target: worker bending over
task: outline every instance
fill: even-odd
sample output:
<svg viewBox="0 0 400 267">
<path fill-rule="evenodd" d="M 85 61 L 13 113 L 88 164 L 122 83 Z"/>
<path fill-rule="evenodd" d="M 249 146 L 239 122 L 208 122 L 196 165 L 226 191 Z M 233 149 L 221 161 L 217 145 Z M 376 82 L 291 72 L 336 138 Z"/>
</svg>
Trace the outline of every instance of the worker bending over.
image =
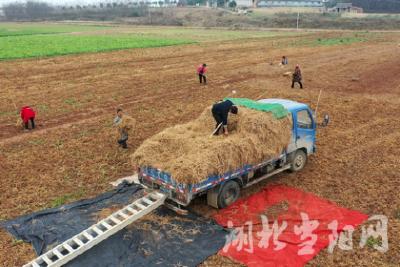
<svg viewBox="0 0 400 267">
<path fill-rule="evenodd" d="M 29 128 L 29 120 L 31 123 L 31 128 L 34 129 L 35 127 L 35 123 L 34 121 L 36 113 L 35 112 L 32 108 L 28 106 L 23 106 L 20 112 L 21 118 L 24 124 L 25 129 L 28 130 Z"/>
<path fill-rule="evenodd" d="M 205 85 L 206 83 L 206 76 L 205 74 L 207 70 L 207 65 L 205 63 L 201 65 L 197 68 L 197 73 L 199 77 L 200 84 L 201 84 L 203 80 Z"/>
<path fill-rule="evenodd" d="M 237 106 L 234 105 L 232 101 L 228 100 L 226 100 L 220 102 L 213 105 L 212 110 L 212 114 L 216 122 L 216 126 L 215 130 L 214 135 L 218 135 L 221 127 L 223 128 L 223 133 L 228 136 L 228 127 L 227 129 L 228 121 L 228 113 L 230 112 L 233 114 L 237 114 L 238 110 Z"/>
<path fill-rule="evenodd" d="M 299 65 L 296 65 L 294 73 L 293 72 L 292 83 L 291 88 L 294 88 L 294 84 L 297 82 L 298 84 L 299 82 L 300 88 L 303 88 L 302 81 L 302 76 L 301 71 Z"/>
</svg>

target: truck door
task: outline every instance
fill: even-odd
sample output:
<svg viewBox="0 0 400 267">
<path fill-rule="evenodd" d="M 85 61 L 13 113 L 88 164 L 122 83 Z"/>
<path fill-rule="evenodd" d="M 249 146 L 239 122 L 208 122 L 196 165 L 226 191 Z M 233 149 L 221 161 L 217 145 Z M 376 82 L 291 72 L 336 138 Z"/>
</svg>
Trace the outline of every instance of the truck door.
<svg viewBox="0 0 400 267">
<path fill-rule="evenodd" d="M 312 153 L 313 153 L 314 146 L 315 140 L 315 123 L 313 120 L 311 112 L 307 109 L 302 109 L 304 110 L 298 110 L 296 113 L 296 147 L 299 148 L 306 148 L 307 150 L 307 154 Z"/>
</svg>

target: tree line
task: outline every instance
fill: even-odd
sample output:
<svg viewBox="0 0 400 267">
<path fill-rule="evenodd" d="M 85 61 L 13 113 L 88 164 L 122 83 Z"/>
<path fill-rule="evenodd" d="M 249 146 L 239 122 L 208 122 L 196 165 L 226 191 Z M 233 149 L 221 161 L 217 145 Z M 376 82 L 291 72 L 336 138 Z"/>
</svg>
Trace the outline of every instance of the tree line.
<svg viewBox="0 0 400 267">
<path fill-rule="evenodd" d="M 99 20 L 109 20 L 127 17 L 142 17 L 151 16 L 151 13 L 158 13 L 155 11 L 149 12 L 149 7 L 186 6 L 194 6 L 198 5 L 205 6 L 208 1 L 210 5 L 215 5 L 219 7 L 224 7 L 224 6 L 232 8 L 236 7 L 236 2 L 233 0 L 140 0 L 138 1 L 132 0 L 120 2 L 109 2 L 105 3 L 101 2 L 94 4 L 85 5 L 79 4 L 71 6 L 54 6 L 44 2 L 39 2 L 34 0 L 30 0 L 25 3 L 11 3 L 3 6 L 3 11 L 7 20 L 76 20 L 80 19 Z"/>
<path fill-rule="evenodd" d="M 72 20 L 81 19 L 108 20 L 123 17 L 140 17 L 147 16 L 149 13 L 148 5 L 144 1 L 134 2 L 124 2 L 100 3 L 88 5 L 82 5 L 78 4 L 73 6 L 53 6 L 43 2 L 29 1 L 25 3 L 11 3 L 3 6 L 3 11 L 7 20 Z M 183 1 L 181 0 L 165 0 L 167 1 L 152 0 L 152 3 L 161 6 L 171 3 L 177 4 L 179 3 L 174 1 Z"/>
</svg>

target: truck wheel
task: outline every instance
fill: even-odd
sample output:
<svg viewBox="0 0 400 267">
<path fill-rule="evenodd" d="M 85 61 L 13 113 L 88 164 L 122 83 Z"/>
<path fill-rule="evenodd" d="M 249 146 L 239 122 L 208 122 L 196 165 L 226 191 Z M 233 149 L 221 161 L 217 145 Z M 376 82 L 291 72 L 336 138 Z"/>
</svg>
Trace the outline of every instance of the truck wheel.
<svg viewBox="0 0 400 267">
<path fill-rule="evenodd" d="M 303 150 L 297 150 L 295 153 L 291 162 L 291 166 L 290 170 L 293 172 L 295 172 L 299 171 L 305 167 L 307 160 L 307 156 Z"/>
<path fill-rule="evenodd" d="M 238 183 L 234 181 L 228 181 L 228 182 L 224 184 L 218 196 L 218 208 L 224 208 L 230 205 L 235 202 L 238 198 L 240 194 L 240 187 Z"/>
</svg>

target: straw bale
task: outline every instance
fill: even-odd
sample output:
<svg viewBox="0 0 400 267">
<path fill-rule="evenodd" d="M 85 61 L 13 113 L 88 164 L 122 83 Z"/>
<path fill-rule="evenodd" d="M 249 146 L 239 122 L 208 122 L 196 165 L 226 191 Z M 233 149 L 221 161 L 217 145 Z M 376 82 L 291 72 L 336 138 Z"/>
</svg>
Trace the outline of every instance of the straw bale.
<svg viewBox="0 0 400 267">
<path fill-rule="evenodd" d="M 130 116 L 124 115 L 122 118 L 122 119 L 121 123 L 118 124 L 116 128 L 116 134 L 117 138 L 120 138 L 122 135 L 127 134 L 132 134 L 134 129 L 136 125 L 136 120 Z"/>
<path fill-rule="evenodd" d="M 119 125 L 118 123 L 118 129 L 123 129 L 127 131 L 130 131 L 134 129 L 136 124 L 136 120 L 129 116 L 125 115 L 122 117 L 122 121 Z"/>
<path fill-rule="evenodd" d="M 277 155 L 288 145 L 291 135 L 291 121 L 289 117 L 281 119 L 275 119 L 271 113 L 263 112 L 240 107 L 237 115 L 230 114 L 228 120 L 228 129 L 231 133 L 227 136 L 210 136 L 215 126 L 215 122 L 211 114 L 210 108 L 205 109 L 198 118 L 188 123 L 170 127 L 148 139 L 138 148 L 132 156 L 132 161 L 135 166 L 151 166 L 170 173 L 175 180 L 182 183 L 197 183 L 214 174 L 222 174 L 228 171 L 237 169 L 247 164 L 255 164 L 266 159 Z"/>
</svg>

